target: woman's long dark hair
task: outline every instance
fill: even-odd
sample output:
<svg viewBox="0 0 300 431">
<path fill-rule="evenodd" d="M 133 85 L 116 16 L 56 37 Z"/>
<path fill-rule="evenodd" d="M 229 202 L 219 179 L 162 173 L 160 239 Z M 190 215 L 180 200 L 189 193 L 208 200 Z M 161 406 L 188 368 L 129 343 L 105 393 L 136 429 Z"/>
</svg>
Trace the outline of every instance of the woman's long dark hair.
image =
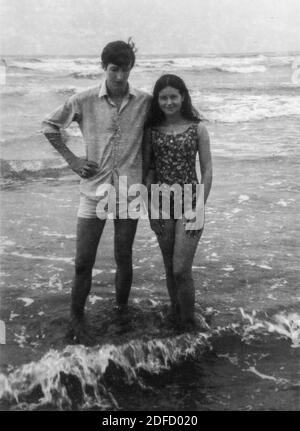
<svg viewBox="0 0 300 431">
<path fill-rule="evenodd" d="M 153 96 L 148 115 L 145 126 L 146 128 L 151 127 L 157 126 L 163 122 L 165 118 L 164 114 L 160 108 L 158 102 L 159 93 L 165 88 L 169 86 L 178 90 L 183 97 L 183 101 L 181 109 L 181 115 L 186 119 L 191 121 L 200 122 L 201 120 L 199 115 L 195 108 L 192 105 L 192 104 L 189 92 L 183 80 L 179 77 L 175 75 L 171 74 L 165 74 L 160 77 L 155 84 L 153 92 Z"/>
</svg>

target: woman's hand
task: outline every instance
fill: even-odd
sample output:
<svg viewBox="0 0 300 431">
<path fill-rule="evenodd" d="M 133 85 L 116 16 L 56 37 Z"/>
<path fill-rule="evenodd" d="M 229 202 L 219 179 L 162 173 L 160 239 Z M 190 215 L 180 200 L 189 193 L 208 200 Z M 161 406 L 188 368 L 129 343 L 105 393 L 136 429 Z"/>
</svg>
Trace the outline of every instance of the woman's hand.
<svg viewBox="0 0 300 431">
<path fill-rule="evenodd" d="M 85 179 L 94 176 L 98 171 L 99 167 L 97 163 L 93 161 L 89 161 L 85 159 L 76 156 L 69 161 L 69 165 L 73 171 L 79 175 L 80 177 Z"/>
<path fill-rule="evenodd" d="M 151 189 L 151 184 L 154 184 L 156 181 L 156 174 L 154 169 L 150 169 L 144 181 L 144 183 L 148 190 L 149 192 Z"/>
</svg>

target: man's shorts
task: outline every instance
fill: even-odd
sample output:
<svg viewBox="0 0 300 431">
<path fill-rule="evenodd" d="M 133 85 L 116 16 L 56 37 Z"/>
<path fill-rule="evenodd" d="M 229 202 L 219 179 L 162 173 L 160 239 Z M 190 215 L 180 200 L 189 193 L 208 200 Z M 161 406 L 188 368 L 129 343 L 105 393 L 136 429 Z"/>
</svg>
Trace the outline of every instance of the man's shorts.
<svg viewBox="0 0 300 431">
<path fill-rule="evenodd" d="M 96 212 L 96 208 L 99 201 L 98 199 L 93 199 L 88 197 L 88 196 L 81 194 L 80 197 L 79 207 L 78 209 L 77 216 L 81 218 L 93 219 L 98 218 Z"/>
<path fill-rule="evenodd" d="M 97 215 L 97 205 L 101 199 L 93 199 L 81 193 L 80 198 L 79 206 L 77 216 L 81 218 L 92 219 L 99 218 L 99 207 Z M 126 206 L 124 211 L 124 209 L 117 199 L 116 202 L 116 214 L 120 215 L 120 218 L 124 219 L 131 218 L 128 213 Z M 140 214 L 147 217 L 147 211 L 144 209 Z M 115 218 L 119 218 L 118 216 Z"/>
</svg>

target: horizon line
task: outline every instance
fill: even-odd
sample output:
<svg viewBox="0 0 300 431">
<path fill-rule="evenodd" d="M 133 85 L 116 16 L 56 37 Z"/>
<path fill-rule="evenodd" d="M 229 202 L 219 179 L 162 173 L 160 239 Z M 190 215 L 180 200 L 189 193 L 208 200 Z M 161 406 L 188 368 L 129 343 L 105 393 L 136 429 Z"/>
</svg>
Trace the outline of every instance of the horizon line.
<svg viewBox="0 0 300 431">
<path fill-rule="evenodd" d="M 195 57 L 199 56 L 203 57 L 208 56 L 226 55 L 224 56 L 245 55 L 255 55 L 259 54 L 272 55 L 277 54 L 300 55 L 300 50 L 291 50 L 269 51 L 263 50 L 261 51 L 242 51 L 222 52 L 192 53 L 178 53 L 171 52 L 155 53 L 146 53 L 140 54 L 141 57 L 146 56 L 195 56 Z M 64 54 L 44 54 L 38 53 L 26 54 L 14 53 L 10 54 L 6 53 L 0 53 L 0 57 L 14 57 L 18 56 L 29 57 L 72 57 L 76 56 L 81 57 L 93 57 L 100 56 L 100 53 L 88 54 L 84 53 Z"/>
</svg>

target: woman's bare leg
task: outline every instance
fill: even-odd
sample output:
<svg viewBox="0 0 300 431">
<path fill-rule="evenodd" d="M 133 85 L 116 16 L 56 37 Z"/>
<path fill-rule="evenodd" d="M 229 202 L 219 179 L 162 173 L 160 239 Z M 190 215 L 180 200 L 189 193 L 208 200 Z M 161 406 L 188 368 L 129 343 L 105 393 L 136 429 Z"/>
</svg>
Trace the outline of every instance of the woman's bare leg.
<svg viewBox="0 0 300 431">
<path fill-rule="evenodd" d="M 160 248 L 162 253 L 163 259 L 166 275 L 166 281 L 168 293 L 170 298 L 171 306 L 171 313 L 174 314 L 177 312 L 178 305 L 176 284 L 175 283 L 173 273 L 173 256 L 175 236 L 175 227 L 176 221 L 172 219 L 168 220 L 165 220 L 162 228 L 158 220 L 152 220 L 150 221 L 152 229 L 156 234 Z"/>
<path fill-rule="evenodd" d="M 195 289 L 192 274 L 192 265 L 197 246 L 203 231 L 198 232 L 195 236 L 191 236 L 186 233 L 183 221 L 179 219 L 176 221 L 175 238 L 173 257 L 173 273 L 176 285 L 180 314 L 181 324 L 194 324 L 195 293 Z"/>
</svg>

